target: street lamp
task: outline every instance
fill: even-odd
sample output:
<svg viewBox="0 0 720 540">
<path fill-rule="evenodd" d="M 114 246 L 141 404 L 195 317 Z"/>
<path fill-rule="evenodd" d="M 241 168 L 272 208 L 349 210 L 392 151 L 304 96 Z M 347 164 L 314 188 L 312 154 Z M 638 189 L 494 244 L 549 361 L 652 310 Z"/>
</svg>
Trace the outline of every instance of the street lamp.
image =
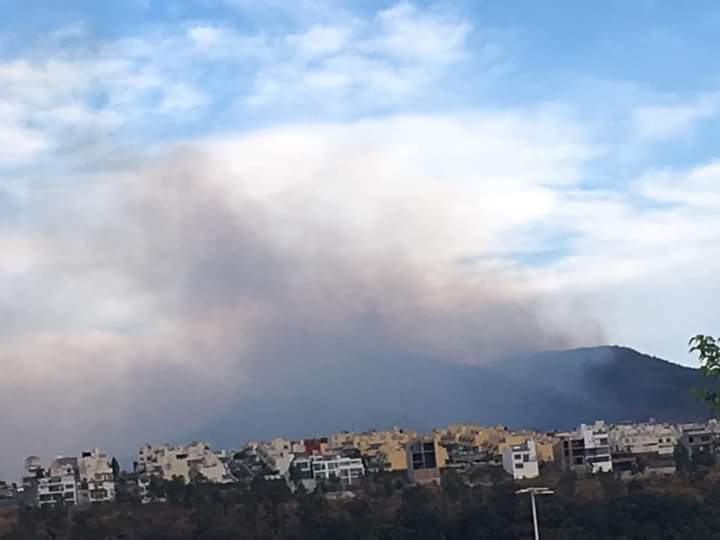
<svg viewBox="0 0 720 540">
<path fill-rule="evenodd" d="M 540 536 L 538 524 L 537 512 L 535 498 L 536 495 L 553 495 L 555 492 L 545 487 L 530 487 L 515 491 L 516 494 L 529 494 L 531 501 L 533 523 L 535 540 L 540 540 Z"/>
</svg>

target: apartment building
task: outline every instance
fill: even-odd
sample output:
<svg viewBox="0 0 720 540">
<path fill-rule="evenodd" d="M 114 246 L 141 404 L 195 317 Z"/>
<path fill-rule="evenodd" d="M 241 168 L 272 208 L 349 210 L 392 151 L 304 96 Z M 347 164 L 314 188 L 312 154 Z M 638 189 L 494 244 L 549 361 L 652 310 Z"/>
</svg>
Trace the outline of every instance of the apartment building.
<svg viewBox="0 0 720 540">
<path fill-rule="evenodd" d="M 304 445 L 294 445 L 291 441 L 281 438 L 276 438 L 268 443 L 256 443 L 252 447 L 256 455 L 266 468 L 272 471 L 272 474 L 266 476 L 269 478 L 288 478 L 292 462 L 296 453 L 304 453 Z"/>
<path fill-rule="evenodd" d="M 140 449 L 135 467 L 142 493 L 149 483 L 149 478 L 154 477 L 165 480 L 180 478 L 187 483 L 197 480 L 201 477 L 206 481 L 214 483 L 230 483 L 235 481 L 224 462 L 211 450 L 210 446 L 202 442 L 193 442 L 189 444 L 173 446 L 165 444 L 153 445 L 147 444 Z"/>
<path fill-rule="evenodd" d="M 363 457 L 369 470 L 376 471 L 407 471 L 407 463 L 406 445 L 418 437 L 415 432 L 405 430 L 396 426 L 391 430 L 370 430 L 362 432 L 342 432 L 331 435 L 328 440 L 329 451 L 340 452 L 352 449 L 357 449 Z"/>
<path fill-rule="evenodd" d="M 502 453 L 502 461 L 504 470 L 516 480 L 529 479 L 535 478 L 539 476 L 539 467 L 535 441 L 529 439 L 521 444 L 503 446 Z"/>
<path fill-rule="evenodd" d="M 416 440 L 408 444 L 406 448 L 408 470 L 408 476 L 411 482 L 420 484 L 433 483 L 440 483 L 441 471 L 446 465 L 447 459 L 447 451 L 439 442 L 435 437 L 429 437 Z"/>
<path fill-rule="evenodd" d="M 694 459 L 700 455 L 710 456 L 713 459 L 720 446 L 717 433 L 713 429 L 711 425 L 705 424 L 686 424 L 681 426 L 681 434 L 679 438 L 679 443 L 682 447 L 690 459 Z"/>
<path fill-rule="evenodd" d="M 610 445 L 612 453 L 631 454 L 648 454 L 660 456 L 673 456 L 676 445 L 680 436 L 680 432 L 677 427 L 671 424 L 662 424 L 652 423 L 624 424 L 614 425 L 609 432 Z"/>
<path fill-rule="evenodd" d="M 78 478 L 79 468 L 77 458 L 63 457 L 59 457 L 54 459 L 49 468 L 46 476 L 37 479 L 37 502 L 39 507 L 54 506 L 60 505 L 67 506 L 73 506 L 78 504 Z"/>
<path fill-rule="evenodd" d="M 116 489 L 114 476 L 112 468 L 111 461 L 106 454 L 97 449 L 94 449 L 90 451 L 82 453 L 79 462 L 79 475 L 78 496 L 80 504 L 95 504 L 105 502 L 111 502 L 115 500 Z"/>
<path fill-rule="evenodd" d="M 556 457 L 565 469 L 591 473 L 608 472 L 612 471 L 613 467 L 610 449 L 609 432 L 607 425 L 602 421 L 597 421 L 591 425 L 582 424 L 574 431 L 556 434 L 561 443 L 557 447 L 557 453 Z"/>
<path fill-rule="evenodd" d="M 25 459 L 23 473 L 22 484 L 25 489 L 36 487 L 38 478 L 43 475 L 44 471 L 40 458 L 37 456 L 30 456 Z"/>
<path fill-rule="evenodd" d="M 548 434 L 531 431 L 520 431 L 518 432 L 506 432 L 501 442 L 497 444 L 497 451 L 501 456 L 505 447 L 510 446 L 521 445 L 530 440 L 534 441 L 535 450 L 538 462 L 543 463 L 553 462 L 555 458 L 555 450 L 559 441 L 554 437 Z"/>
<path fill-rule="evenodd" d="M 74 474 L 64 474 L 56 476 L 51 476 L 39 479 L 37 485 L 37 502 L 40 507 L 60 505 L 74 505 L 78 504 L 77 485 L 76 479 Z"/>
<path fill-rule="evenodd" d="M 339 455 L 317 455 L 309 457 L 309 462 L 313 479 L 327 481 L 335 479 L 339 480 L 345 485 L 352 485 L 358 483 L 365 473 L 365 467 L 361 458 L 356 458 Z"/>
</svg>

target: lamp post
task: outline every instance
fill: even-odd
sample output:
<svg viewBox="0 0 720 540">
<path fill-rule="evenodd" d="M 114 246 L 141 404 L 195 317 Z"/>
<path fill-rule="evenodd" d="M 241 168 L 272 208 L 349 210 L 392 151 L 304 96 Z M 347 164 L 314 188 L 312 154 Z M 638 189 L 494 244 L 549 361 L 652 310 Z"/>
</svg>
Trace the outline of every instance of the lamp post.
<svg viewBox="0 0 720 540">
<path fill-rule="evenodd" d="M 535 540 L 540 540 L 540 536 L 538 522 L 536 503 L 535 499 L 536 495 L 551 495 L 555 492 L 545 487 L 530 487 L 522 489 L 516 491 L 516 494 L 529 494 L 531 501 L 534 536 Z"/>
</svg>

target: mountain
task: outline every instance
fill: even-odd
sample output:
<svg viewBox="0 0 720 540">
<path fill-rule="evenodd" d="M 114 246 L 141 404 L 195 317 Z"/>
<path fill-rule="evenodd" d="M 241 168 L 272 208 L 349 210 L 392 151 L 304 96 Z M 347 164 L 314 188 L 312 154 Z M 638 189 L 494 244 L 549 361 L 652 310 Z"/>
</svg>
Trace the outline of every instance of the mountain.
<svg viewBox="0 0 720 540">
<path fill-rule="evenodd" d="M 344 429 L 384 428 L 397 424 L 422 431 L 453 422 L 471 422 L 543 429 L 566 429 L 583 422 L 604 419 L 611 422 L 650 419 L 680 421 L 707 418 L 707 409 L 690 391 L 707 383 L 699 371 L 645 355 L 626 347 L 598 347 L 520 355 L 487 365 L 470 365 L 450 363 L 430 359 L 368 358 L 335 364 L 300 365 L 258 380 L 253 391 L 237 398 L 227 413 L 191 435 L 224 446 L 233 446 L 249 439 L 263 439 L 278 435 L 294 437 L 328 433 Z"/>
</svg>

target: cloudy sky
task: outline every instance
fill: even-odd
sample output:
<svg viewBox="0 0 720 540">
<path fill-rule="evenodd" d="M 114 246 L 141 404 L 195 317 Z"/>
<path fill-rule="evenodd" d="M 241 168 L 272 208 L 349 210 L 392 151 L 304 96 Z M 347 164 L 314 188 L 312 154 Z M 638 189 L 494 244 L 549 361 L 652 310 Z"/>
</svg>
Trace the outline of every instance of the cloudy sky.
<svg viewBox="0 0 720 540">
<path fill-rule="evenodd" d="M 720 329 L 720 41 L 720 7 L 716 2 L 608 1 L 592 9 L 580 2 L 273 0 L 77 0 L 0 1 L 0 398 L 0 428 L 7 451 L 0 458 L 0 475 L 27 453 L 71 451 L 97 440 L 118 451 L 201 424 L 258 376 L 306 361 L 356 361 L 355 351 L 381 350 L 475 364 L 519 351 L 613 343 L 692 365 L 685 346 L 690 335 Z"/>
</svg>

